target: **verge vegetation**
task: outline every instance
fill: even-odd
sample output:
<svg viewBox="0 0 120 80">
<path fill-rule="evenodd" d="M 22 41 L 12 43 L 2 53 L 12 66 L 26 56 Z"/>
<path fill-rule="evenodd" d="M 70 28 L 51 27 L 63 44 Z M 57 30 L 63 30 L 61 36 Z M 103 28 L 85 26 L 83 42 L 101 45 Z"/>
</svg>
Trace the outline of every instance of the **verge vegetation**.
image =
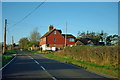
<svg viewBox="0 0 120 80">
<path fill-rule="evenodd" d="M 13 50 L 6 50 L 6 55 L 2 55 L 2 66 L 6 65 L 14 56 L 11 54 L 15 54 L 15 51 Z"/>
<path fill-rule="evenodd" d="M 91 71 L 103 74 L 104 75 L 105 75 L 117 78 L 118 76 L 118 72 L 120 69 L 118 66 L 118 46 L 77 46 L 75 47 L 67 47 L 63 50 L 54 52 L 55 53 L 48 54 L 44 54 L 44 55 L 48 57 L 59 61 L 68 63 L 76 65 L 84 68 Z M 43 54 L 43 53 L 36 52 L 38 53 L 36 54 Z M 34 53 L 36 53 L 35 51 Z"/>
</svg>

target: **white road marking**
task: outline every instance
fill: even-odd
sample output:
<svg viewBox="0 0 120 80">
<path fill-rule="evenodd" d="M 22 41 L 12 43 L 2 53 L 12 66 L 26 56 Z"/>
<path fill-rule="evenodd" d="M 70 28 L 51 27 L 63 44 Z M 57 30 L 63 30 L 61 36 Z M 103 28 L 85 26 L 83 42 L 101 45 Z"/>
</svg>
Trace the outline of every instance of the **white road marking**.
<svg viewBox="0 0 120 80">
<path fill-rule="evenodd" d="M 34 59 L 35 63 L 40 64 L 35 60 Z"/>
<path fill-rule="evenodd" d="M 40 67 L 44 70 L 46 69 L 42 66 Z"/>
<path fill-rule="evenodd" d="M 3 69 L 13 61 L 16 57 L 16 55 L 13 59 L 0 69 L 0 71 Z"/>
<path fill-rule="evenodd" d="M 29 57 L 34 60 L 30 55 Z"/>
<path fill-rule="evenodd" d="M 52 77 L 53 80 L 58 80 L 54 77 Z"/>
<path fill-rule="evenodd" d="M 29 57 L 35 61 L 35 63 L 39 64 L 37 61 L 30 56 Z"/>
<path fill-rule="evenodd" d="M 42 66 L 41 67 L 42 69 L 52 76 L 51 74 L 47 72 L 45 68 Z M 30 56 L 29 57 L 35 61 L 35 63 L 39 64 L 37 61 Z M 52 77 L 53 80 L 58 80 L 54 77 Z"/>
</svg>

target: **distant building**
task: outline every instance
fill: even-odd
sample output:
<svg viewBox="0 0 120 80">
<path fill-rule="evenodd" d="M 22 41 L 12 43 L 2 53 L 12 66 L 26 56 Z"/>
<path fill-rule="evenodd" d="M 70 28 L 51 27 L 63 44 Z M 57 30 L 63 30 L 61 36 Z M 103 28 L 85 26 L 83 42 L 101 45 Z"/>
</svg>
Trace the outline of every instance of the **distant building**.
<svg viewBox="0 0 120 80">
<path fill-rule="evenodd" d="M 75 45 L 99 45 L 99 41 L 95 40 L 96 39 L 84 38 L 79 38 L 75 40 Z"/>
<path fill-rule="evenodd" d="M 57 29 L 53 28 L 53 25 L 49 25 L 49 31 L 43 35 L 40 39 L 40 48 L 43 50 L 54 50 L 52 51 L 63 49 L 65 44 L 65 34 L 62 34 L 62 31 Z M 66 45 L 69 46 L 73 46 L 74 45 L 75 37 L 71 34 L 67 34 Z"/>
</svg>

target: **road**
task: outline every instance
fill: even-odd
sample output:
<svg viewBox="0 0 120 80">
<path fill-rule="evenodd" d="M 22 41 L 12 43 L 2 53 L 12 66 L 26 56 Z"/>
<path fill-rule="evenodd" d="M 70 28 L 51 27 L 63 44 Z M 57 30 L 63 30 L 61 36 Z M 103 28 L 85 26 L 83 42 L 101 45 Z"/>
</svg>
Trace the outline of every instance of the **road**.
<svg viewBox="0 0 120 80">
<path fill-rule="evenodd" d="M 112 79 L 105 78 L 105 77 L 92 72 L 90 72 L 80 67 L 75 66 L 71 64 L 64 63 L 54 60 L 48 58 L 41 54 L 35 54 L 30 52 L 24 51 L 25 52 L 17 51 L 17 55 L 15 59 L 6 67 L 2 70 L 2 79 L 4 80 L 8 79 L 9 80 L 110 80 Z"/>
</svg>

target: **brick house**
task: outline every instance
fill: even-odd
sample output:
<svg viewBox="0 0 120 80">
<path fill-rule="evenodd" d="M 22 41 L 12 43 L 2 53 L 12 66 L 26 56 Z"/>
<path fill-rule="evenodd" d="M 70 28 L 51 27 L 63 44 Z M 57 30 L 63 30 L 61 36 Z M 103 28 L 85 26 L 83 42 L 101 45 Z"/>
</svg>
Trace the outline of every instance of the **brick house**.
<svg viewBox="0 0 120 80">
<path fill-rule="evenodd" d="M 42 49 L 43 50 L 59 50 L 64 48 L 65 42 L 65 34 L 62 34 L 62 31 L 57 29 L 53 28 L 53 25 L 49 25 L 49 31 L 43 35 L 40 39 L 40 46 Z M 74 45 L 75 37 L 71 34 L 67 34 L 66 45 L 69 46 L 73 46 Z"/>
</svg>

